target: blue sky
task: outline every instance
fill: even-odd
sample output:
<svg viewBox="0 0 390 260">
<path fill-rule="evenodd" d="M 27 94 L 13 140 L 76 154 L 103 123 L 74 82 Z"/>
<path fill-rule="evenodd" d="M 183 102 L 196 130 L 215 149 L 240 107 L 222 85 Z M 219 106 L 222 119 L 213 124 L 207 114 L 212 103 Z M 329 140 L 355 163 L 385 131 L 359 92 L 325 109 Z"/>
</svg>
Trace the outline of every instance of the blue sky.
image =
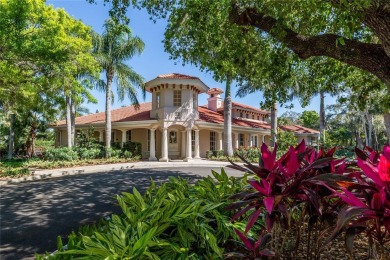
<svg viewBox="0 0 390 260">
<path fill-rule="evenodd" d="M 153 79 L 160 74 L 171 73 L 175 72 L 199 77 L 203 82 L 211 88 L 216 86 L 224 90 L 225 84 L 214 81 L 211 74 L 201 71 L 196 67 L 189 65 L 182 66 L 182 61 L 169 60 L 169 54 L 164 51 L 163 41 L 166 21 L 160 19 L 155 24 L 149 19 L 149 15 L 143 10 L 129 9 L 128 16 L 130 19 L 130 25 L 134 34 L 140 37 L 145 43 L 145 50 L 141 55 L 128 61 L 129 66 L 144 77 L 145 81 Z M 102 27 L 104 22 L 108 17 L 109 5 L 104 6 L 103 2 L 98 0 L 96 4 L 90 4 L 85 0 L 47 0 L 47 3 L 59 8 L 63 8 L 71 15 L 75 18 L 81 20 L 86 24 L 90 26 L 97 32 L 102 32 Z M 93 114 L 97 110 L 101 112 L 104 111 L 105 103 L 105 94 L 93 89 L 92 94 L 98 99 L 98 104 L 85 104 Z M 259 102 L 263 99 L 262 94 L 259 92 L 247 96 L 244 98 L 238 98 L 234 97 L 233 100 L 250 106 L 259 107 Z M 319 98 L 314 96 L 309 106 L 302 108 L 297 101 L 293 102 L 294 106 L 291 110 L 298 112 L 305 110 L 314 110 L 319 111 Z M 113 106 L 114 109 L 131 103 L 128 99 L 123 102 L 116 101 Z M 207 104 L 207 95 L 202 93 L 199 97 L 199 105 Z M 139 91 L 139 102 L 150 102 L 150 96 L 148 92 L 144 101 L 141 95 L 141 91 Z M 279 114 L 281 114 L 287 110 L 289 110 L 279 105 Z M 334 103 L 334 99 L 327 97 L 326 104 Z M 232 85 L 232 95 L 235 96 L 236 87 Z"/>
</svg>

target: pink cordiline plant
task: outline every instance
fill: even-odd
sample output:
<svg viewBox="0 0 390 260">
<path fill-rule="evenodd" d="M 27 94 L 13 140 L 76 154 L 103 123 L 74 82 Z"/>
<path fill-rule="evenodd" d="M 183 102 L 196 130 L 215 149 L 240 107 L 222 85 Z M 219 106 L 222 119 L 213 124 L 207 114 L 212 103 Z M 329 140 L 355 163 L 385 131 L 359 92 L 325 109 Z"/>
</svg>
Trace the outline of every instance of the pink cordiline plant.
<svg viewBox="0 0 390 260">
<path fill-rule="evenodd" d="M 237 210 L 231 221 L 235 221 L 247 216 L 248 220 L 244 233 L 237 230 L 236 232 L 249 250 L 255 255 L 269 255 L 274 253 L 265 249 L 264 238 L 270 239 L 266 234 L 274 233 L 276 223 L 278 229 L 288 230 L 291 225 L 291 213 L 296 206 L 302 209 L 302 218 L 300 224 L 308 217 L 309 230 L 322 216 L 333 213 L 341 200 L 331 200 L 327 199 L 333 193 L 322 184 L 321 175 L 326 175 L 332 180 L 349 182 L 350 178 L 346 176 L 352 172 L 348 168 L 344 159 L 337 159 L 333 157 L 335 149 L 327 151 L 322 150 L 318 152 L 314 149 L 306 146 L 303 140 L 297 147 L 292 147 L 278 160 L 276 159 L 277 147 L 271 152 L 266 144 L 262 145 L 259 155 L 259 164 L 255 165 L 240 157 L 245 163 L 243 167 L 231 162 L 237 168 L 248 173 L 253 177 L 247 181 L 250 186 L 240 193 L 231 196 L 232 199 L 239 200 L 230 205 L 227 209 Z M 264 220 L 264 224 L 261 228 L 261 234 L 258 242 L 253 242 L 245 236 L 257 222 L 260 215 Z M 284 248 L 276 248 L 277 253 L 281 254 Z M 299 234 L 294 247 L 296 249 L 299 243 Z"/>
<path fill-rule="evenodd" d="M 365 150 L 355 149 L 357 157 L 357 165 L 362 171 L 354 174 L 355 182 L 345 183 L 340 183 L 336 188 L 330 187 L 325 184 L 333 193 L 336 196 L 343 200 L 346 204 L 339 213 L 336 227 L 332 234 L 324 244 L 327 244 L 343 231 L 345 231 L 345 244 L 351 258 L 353 254 L 353 245 L 355 236 L 361 232 L 365 232 L 369 240 L 369 256 L 379 259 L 390 259 L 390 250 L 388 246 L 390 243 L 390 146 L 384 146 L 382 153 L 379 153 L 366 146 Z"/>
</svg>

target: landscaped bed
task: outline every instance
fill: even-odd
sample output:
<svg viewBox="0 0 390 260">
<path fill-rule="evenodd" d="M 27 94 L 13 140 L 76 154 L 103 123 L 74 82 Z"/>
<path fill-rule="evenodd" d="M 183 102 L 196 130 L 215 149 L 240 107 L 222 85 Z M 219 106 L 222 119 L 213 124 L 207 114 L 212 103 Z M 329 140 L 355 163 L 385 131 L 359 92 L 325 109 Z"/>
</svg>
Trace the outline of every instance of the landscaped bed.
<svg viewBox="0 0 390 260">
<path fill-rule="evenodd" d="M 68 148 L 51 148 L 44 151 L 41 158 L 17 158 L 9 160 L 0 160 L 0 179 L 4 180 L 5 179 L 23 177 L 31 175 L 34 170 L 41 169 L 54 169 L 58 168 L 82 166 L 93 165 L 117 163 L 134 162 L 139 161 L 141 157 L 139 154 L 140 149 L 138 145 L 135 151 L 134 149 L 130 150 L 124 148 L 120 149 L 110 149 L 111 158 L 104 158 L 105 153 L 103 149 L 95 148 L 80 148 L 80 147 L 72 149 Z"/>
<path fill-rule="evenodd" d="M 386 146 L 382 154 L 369 150 L 356 150 L 358 158 L 357 164 L 348 164 L 342 159 L 333 158 L 334 150 L 316 152 L 302 143 L 276 160 L 276 151 L 270 152 L 264 144 L 261 150 L 260 164 L 254 165 L 246 161 L 246 168 L 234 165 L 248 173 L 241 178 L 228 177 L 223 170 L 220 174 L 213 171 L 214 180 L 210 177 L 204 178 L 193 185 L 184 180 L 174 178 L 158 187 L 153 183 L 143 197 L 135 188 L 132 193 L 124 193 L 117 196 L 118 203 L 122 210 L 121 215 L 114 215 L 108 220 L 103 220 L 94 226 L 84 227 L 69 236 L 64 248 L 62 239 L 58 239 L 58 251 L 47 258 L 55 259 L 148 259 L 347 259 L 389 259 L 390 249 L 390 146 Z"/>
</svg>

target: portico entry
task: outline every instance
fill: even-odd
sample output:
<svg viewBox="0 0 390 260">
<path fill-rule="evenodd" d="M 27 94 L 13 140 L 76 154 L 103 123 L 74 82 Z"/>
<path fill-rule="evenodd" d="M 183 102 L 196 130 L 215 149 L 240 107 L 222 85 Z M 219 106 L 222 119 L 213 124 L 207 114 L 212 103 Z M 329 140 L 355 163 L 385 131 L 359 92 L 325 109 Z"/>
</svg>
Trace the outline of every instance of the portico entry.
<svg viewBox="0 0 390 260">
<path fill-rule="evenodd" d="M 158 160 L 161 161 L 166 162 L 173 159 L 182 159 L 185 161 L 189 161 L 193 159 L 200 159 L 199 152 L 199 130 L 185 127 L 180 125 L 172 125 L 168 127 L 162 128 L 161 153 L 161 158 Z"/>
</svg>

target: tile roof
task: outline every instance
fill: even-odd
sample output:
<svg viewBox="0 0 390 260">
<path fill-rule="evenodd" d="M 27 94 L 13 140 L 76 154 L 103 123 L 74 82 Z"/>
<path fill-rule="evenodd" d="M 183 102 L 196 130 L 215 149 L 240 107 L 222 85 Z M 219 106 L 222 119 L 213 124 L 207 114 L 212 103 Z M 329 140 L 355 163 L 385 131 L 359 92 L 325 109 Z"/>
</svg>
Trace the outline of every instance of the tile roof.
<svg viewBox="0 0 390 260">
<path fill-rule="evenodd" d="M 224 93 L 224 91 L 222 89 L 218 88 L 212 88 L 207 91 L 208 94 L 213 92 L 217 92 Z"/>
<path fill-rule="evenodd" d="M 162 74 L 157 76 L 157 78 L 162 78 L 179 79 L 199 79 L 198 77 L 186 75 L 184 74 L 174 73 L 170 73 L 168 74 Z"/>
<path fill-rule="evenodd" d="M 150 111 L 152 108 L 152 102 L 142 103 L 137 111 L 134 106 L 129 106 L 116 109 L 112 110 L 111 114 L 112 116 L 112 122 L 141 121 L 148 120 L 152 120 L 150 117 Z M 223 112 L 217 112 L 209 109 L 205 106 L 198 106 L 199 117 L 199 121 L 218 124 L 224 124 L 224 119 Z M 93 124 L 105 123 L 105 112 L 99 112 L 101 113 L 92 114 L 79 117 L 76 118 L 76 125 Z M 232 125 L 235 126 L 250 127 L 262 129 L 271 129 L 270 123 L 256 121 L 244 120 L 233 118 L 232 121 Z M 319 134 L 319 131 L 307 128 L 297 125 L 292 125 L 290 126 L 280 126 L 281 129 L 287 131 L 292 131 L 296 133 L 309 134 Z M 52 126 L 65 126 L 66 122 L 65 120 L 61 120 Z M 234 102 L 236 104 L 240 104 L 235 102 Z"/>
<path fill-rule="evenodd" d="M 321 133 L 319 131 L 308 128 L 298 125 L 287 125 L 283 126 L 280 126 L 281 129 L 287 131 L 292 131 L 296 133 L 307 134 L 317 134 Z"/>
<path fill-rule="evenodd" d="M 204 106 L 200 106 L 198 107 L 199 115 L 199 121 L 207 122 L 210 123 L 223 124 L 224 122 L 224 117 L 222 113 L 211 110 Z M 257 122 L 245 120 L 242 120 L 233 118 L 232 121 L 232 125 L 247 127 L 259 128 L 266 129 L 270 129 L 271 127 L 268 123 L 264 122 Z"/>
<path fill-rule="evenodd" d="M 232 102 L 232 106 L 237 108 L 241 108 L 251 110 L 253 110 L 257 112 L 269 114 L 271 113 L 268 111 L 257 108 L 250 106 L 235 102 Z"/>
<path fill-rule="evenodd" d="M 139 108 L 137 111 L 133 105 L 111 110 L 112 123 L 113 122 L 137 121 L 151 120 L 150 115 L 150 111 L 152 107 L 152 102 L 146 103 L 141 103 Z M 98 113 L 82 116 L 76 118 L 76 125 L 90 124 L 103 123 L 105 122 L 105 112 Z M 57 122 L 54 126 L 64 126 L 66 123 L 65 119 Z"/>
</svg>

